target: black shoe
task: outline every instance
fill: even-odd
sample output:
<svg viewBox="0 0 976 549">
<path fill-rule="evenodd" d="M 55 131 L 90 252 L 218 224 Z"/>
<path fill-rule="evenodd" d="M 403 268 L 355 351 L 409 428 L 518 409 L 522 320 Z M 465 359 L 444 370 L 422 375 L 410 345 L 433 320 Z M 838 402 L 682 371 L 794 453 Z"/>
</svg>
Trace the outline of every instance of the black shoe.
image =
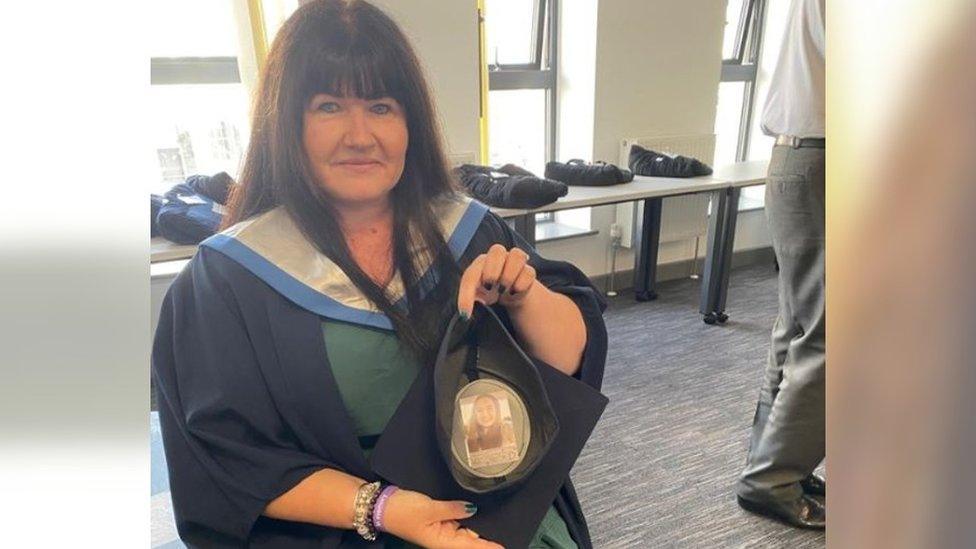
<svg viewBox="0 0 976 549">
<path fill-rule="evenodd" d="M 818 475 L 812 473 L 804 479 L 799 482 L 803 490 L 804 494 L 812 495 L 825 496 L 826 494 L 826 482 L 824 478 Z"/>
<path fill-rule="evenodd" d="M 747 511 L 778 520 L 794 527 L 808 529 L 825 529 L 826 523 L 826 513 L 825 506 L 804 493 L 800 498 L 791 502 L 763 503 L 753 501 L 737 496 L 738 505 Z"/>
<path fill-rule="evenodd" d="M 598 162 L 589 164 L 579 159 L 573 159 L 566 163 L 556 162 L 547 162 L 545 169 L 545 178 L 560 181 L 568 185 L 581 186 L 606 186 L 629 182 L 633 180 L 633 173 L 628 170 L 622 169 L 614 165 L 603 162 Z"/>
<path fill-rule="evenodd" d="M 645 176 L 672 177 L 681 177 L 685 178 L 712 174 L 712 168 L 697 159 L 683 156 L 670 156 L 646 149 L 638 145 L 632 145 L 629 155 L 628 165 L 634 174 Z"/>
</svg>

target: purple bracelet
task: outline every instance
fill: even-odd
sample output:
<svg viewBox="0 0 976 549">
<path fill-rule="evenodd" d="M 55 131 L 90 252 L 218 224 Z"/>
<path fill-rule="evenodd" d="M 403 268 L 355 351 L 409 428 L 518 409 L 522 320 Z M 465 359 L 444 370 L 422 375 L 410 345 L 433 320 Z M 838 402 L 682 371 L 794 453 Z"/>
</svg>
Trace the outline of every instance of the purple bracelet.
<svg viewBox="0 0 976 549">
<path fill-rule="evenodd" d="M 393 485 L 387 485 L 381 492 L 377 499 L 373 509 L 372 520 L 373 525 L 376 530 L 384 532 L 386 531 L 383 525 L 383 516 L 387 501 L 398 489 L 398 487 Z"/>
</svg>

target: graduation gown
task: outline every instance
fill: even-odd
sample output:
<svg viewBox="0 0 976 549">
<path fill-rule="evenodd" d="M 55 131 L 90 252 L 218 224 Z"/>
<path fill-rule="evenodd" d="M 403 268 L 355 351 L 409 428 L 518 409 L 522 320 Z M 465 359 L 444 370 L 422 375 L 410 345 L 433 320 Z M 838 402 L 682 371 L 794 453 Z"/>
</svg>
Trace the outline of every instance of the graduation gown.
<svg viewBox="0 0 976 549">
<path fill-rule="evenodd" d="M 261 514 L 268 503 L 320 468 L 334 468 L 370 481 L 378 480 L 362 452 L 330 368 L 322 333 L 322 317 L 389 329 L 392 323 L 353 286 L 344 272 L 306 241 L 283 209 L 277 208 L 231 227 L 203 242 L 194 258 L 173 282 L 163 302 L 152 353 L 152 369 L 158 393 L 159 412 L 176 522 L 181 539 L 191 547 L 269 547 L 289 549 L 370 546 L 354 532 L 305 523 L 272 519 Z M 568 263 L 544 259 L 482 203 L 455 195 L 438 201 L 436 211 L 449 247 L 461 270 L 495 243 L 526 250 L 542 284 L 571 298 L 583 314 L 588 339 L 577 378 L 599 390 L 602 380 L 608 341 L 602 315 L 606 302 L 581 271 Z M 569 477 L 553 502 L 580 548 L 591 547 L 588 529 Z M 390 292 L 403 295 L 402 284 L 395 277 Z M 421 282 L 436 283 L 436 273 L 428 272 Z M 506 319 L 502 306 L 495 309 Z"/>
</svg>

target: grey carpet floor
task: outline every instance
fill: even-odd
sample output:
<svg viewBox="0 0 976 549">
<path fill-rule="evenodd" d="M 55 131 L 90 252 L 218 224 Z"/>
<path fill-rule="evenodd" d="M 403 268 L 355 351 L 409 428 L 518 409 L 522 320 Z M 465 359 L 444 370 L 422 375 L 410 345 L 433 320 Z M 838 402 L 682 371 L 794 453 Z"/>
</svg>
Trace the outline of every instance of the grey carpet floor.
<svg viewBox="0 0 976 549">
<path fill-rule="evenodd" d="M 650 547 L 711 548 L 727 547 L 798 548 L 825 547 L 824 533 L 801 531 L 744 512 L 736 505 L 732 489 L 737 475 L 743 465 L 748 445 L 747 441 L 776 307 L 777 279 L 772 265 L 755 265 L 733 271 L 727 307 L 730 319 L 725 326 L 705 326 L 697 312 L 699 283 L 687 279 L 661 284 L 657 301 L 637 304 L 629 292 L 612 299 L 605 316 L 609 335 L 609 351 L 603 391 L 611 401 L 572 473 L 596 548 Z"/>
<path fill-rule="evenodd" d="M 824 548 L 825 534 L 798 530 L 743 512 L 735 503 L 732 487 L 745 458 L 748 432 L 758 393 L 770 329 L 776 313 L 776 274 L 771 265 L 757 265 L 733 270 L 727 309 L 731 317 L 725 326 L 705 326 L 697 313 L 698 283 L 687 279 L 660 284 L 660 297 L 654 302 L 636 303 L 629 292 L 611 300 L 606 316 L 610 341 L 604 389 L 611 402 L 572 472 L 596 548 L 716 548 L 739 547 L 770 548 Z M 175 533 L 157 419 L 152 415 L 153 548 L 181 547 Z"/>
</svg>

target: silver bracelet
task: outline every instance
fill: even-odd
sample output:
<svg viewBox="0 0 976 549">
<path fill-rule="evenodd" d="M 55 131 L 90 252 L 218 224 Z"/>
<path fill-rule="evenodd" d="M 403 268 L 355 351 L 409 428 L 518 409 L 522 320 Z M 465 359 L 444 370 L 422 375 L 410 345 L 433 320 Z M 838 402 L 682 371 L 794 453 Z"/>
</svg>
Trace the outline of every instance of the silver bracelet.
<svg viewBox="0 0 976 549">
<path fill-rule="evenodd" d="M 374 541 L 378 537 L 372 521 L 372 512 L 382 484 L 378 481 L 371 483 L 366 483 L 360 486 L 357 492 L 354 504 L 354 516 L 353 527 L 359 535 L 368 541 Z"/>
</svg>

